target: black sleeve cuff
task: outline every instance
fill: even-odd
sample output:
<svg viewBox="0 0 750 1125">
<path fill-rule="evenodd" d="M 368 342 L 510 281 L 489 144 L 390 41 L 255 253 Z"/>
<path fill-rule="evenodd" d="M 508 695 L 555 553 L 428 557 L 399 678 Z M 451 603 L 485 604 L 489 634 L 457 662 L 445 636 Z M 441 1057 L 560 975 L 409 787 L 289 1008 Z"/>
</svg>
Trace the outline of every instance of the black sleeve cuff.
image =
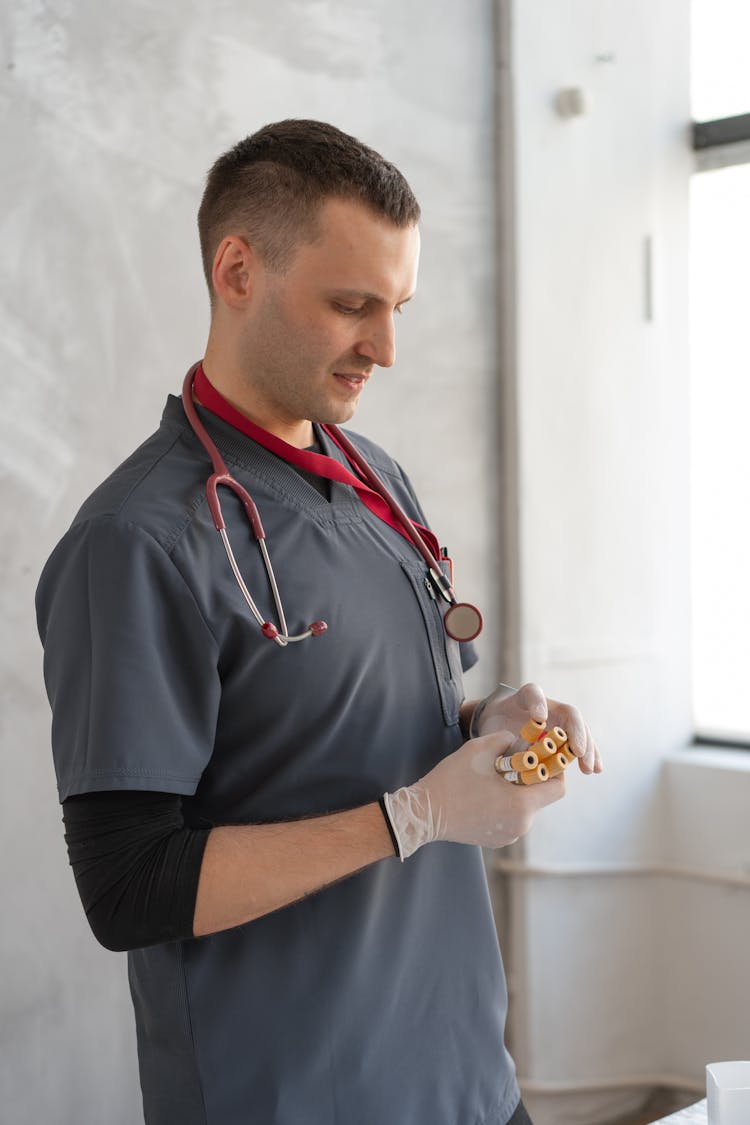
<svg viewBox="0 0 750 1125">
<path fill-rule="evenodd" d="M 70 797 L 62 804 L 69 857 L 83 906 L 95 937 L 108 949 L 120 951 L 191 938 L 199 875 L 209 830 L 185 827 L 181 797 L 173 794 L 133 791 L 107 791 Z"/>
<path fill-rule="evenodd" d="M 394 855 L 399 858 L 400 852 L 398 841 L 396 836 L 389 816 L 386 808 L 385 797 L 381 796 L 378 801 L 391 839 L 394 851 Z"/>
</svg>

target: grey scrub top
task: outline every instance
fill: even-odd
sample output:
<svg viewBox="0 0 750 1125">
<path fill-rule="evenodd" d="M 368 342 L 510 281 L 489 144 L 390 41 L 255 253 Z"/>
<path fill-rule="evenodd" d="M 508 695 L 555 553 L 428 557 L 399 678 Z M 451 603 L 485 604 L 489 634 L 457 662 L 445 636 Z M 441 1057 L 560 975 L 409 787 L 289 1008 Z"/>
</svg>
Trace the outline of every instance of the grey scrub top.
<svg viewBox="0 0 750 1125">
<path fill-rule="evenodd" d="M 249 490 L 260 510 L 291 633 L 323 617 L 328 633 L 282 649 L 262 636 L 239 592 L 205 502 L 208 459 L 190 429 L 178 398 L 169 398 L 159 429 L 91 495 L 47 563 L 36 595 L 47 686 L 53 712 L 53 751 L 60 797 L 100 790 L 157 790 L 183 795 L 186 823 L 200 827 L 302 818 L 365 804 L 419 777 L 460 744 L 461 654 L 442 629 L 441 608 L 426 587 L 424 562 L 405 539 L 369 512 L 349 487 L 332 482 L 330 502 L 293 468 L 206 410 L 200 415 L 237 479 Z M 403 864 L 391 858 L 274 914 L 212 936 L 135 950 L 128 954 L 146 1125 L 505 1125 L 519 1099 L 512 1061 L 504 1048 L 505 984 L 480 850 L 440 842 L 424 848 Z M 224 517 L 243 577 L 262 611 L 275 621 L 265 570 L 238 500 L 222 489 Z M 413 518 L 425 521 L 409 483 L 397 464 L 372 442 L 350 435 Z M 324 452 L 344 460 L 323 432 L 318 433 Z"/>
</svg>

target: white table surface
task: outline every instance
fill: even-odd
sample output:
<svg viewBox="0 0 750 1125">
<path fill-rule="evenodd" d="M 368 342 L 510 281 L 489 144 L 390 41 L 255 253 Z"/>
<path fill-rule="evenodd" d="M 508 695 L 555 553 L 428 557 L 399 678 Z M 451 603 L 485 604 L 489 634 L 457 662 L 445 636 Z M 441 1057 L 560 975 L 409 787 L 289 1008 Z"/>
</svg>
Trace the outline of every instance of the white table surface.
<svg viewBox="0 0 750 1125">
<path fill-rule="evenodd" d="M 699 1102 L 667 1117 L 661 1119 L 653 1125 L 707 1125 L 707 1101 L 704 1099 Z"/>
</svg>

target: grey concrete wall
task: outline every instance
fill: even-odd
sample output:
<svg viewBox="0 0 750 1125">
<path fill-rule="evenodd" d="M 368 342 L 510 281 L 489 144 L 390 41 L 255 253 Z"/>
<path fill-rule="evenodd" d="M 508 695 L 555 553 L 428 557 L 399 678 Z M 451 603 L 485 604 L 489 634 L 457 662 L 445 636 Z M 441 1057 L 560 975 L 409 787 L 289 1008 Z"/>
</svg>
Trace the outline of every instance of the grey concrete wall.
<svg viewBox="0 0 750 1125">
<path fill-rule="evenodd" d="M 2 697 L 0 701 L 2 922 L 0 926 L 0 1120 L 6 1125 L 132 1125 L 141 1117 L 124 957 L 100 950 L 86 927 L 66 860 L 49 750 L 49 720 L 32 609 L 33 590 L 43 561 L 89 489 L 156 425 L 165 394 L 178 388 L 184 369 L 201 354 L 208 321 L 193 221 L 205 171 L 218 153 L 265 122 L 288 116 L 323 117 L 360 136 L 404 168 L 424 206 L 424 254 L 419 295 L 402 320 L 398 365 L 372 382 L 356 424 L 390 447 L 410 470 L 435 525 L 455 552 L 462 591 L 485 607 L 490 625 L 483 643 L 485 669 L 474 682 L 481 687 L 494 681 L 496 574 L 493 564 L 494 424 L 492 169 L 492 8 L 490 0 L 318 0 L 226 0 L 216 4 L 99 0 L 9 0 L 0 9 L 0 112 L 3 160 L 0 175 L 0 355 L 4 390 L 0 426 Z"/>
</svg>

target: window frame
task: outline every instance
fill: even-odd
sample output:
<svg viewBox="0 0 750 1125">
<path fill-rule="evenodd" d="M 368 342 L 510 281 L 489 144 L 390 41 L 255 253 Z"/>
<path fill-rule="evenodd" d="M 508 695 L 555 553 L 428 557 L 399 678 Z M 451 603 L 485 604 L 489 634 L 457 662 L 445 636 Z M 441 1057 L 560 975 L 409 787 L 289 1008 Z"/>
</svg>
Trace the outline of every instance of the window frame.
<svg viewBox="0 0 750 1125">
<path fill-rule="evenodd" d="M 693 121 L 691 129 L 695 161 L 694 174 L 750 163 L 750 112 L 702 121 Z M 750 752 L 750 734 L 745 738 L 717 734 L 713 737 L 710 732 L 693 729 L 692 745 L 698 747 L 710 747 Z"/>
<path fill-rule="evenodd" d="M 695 156 L 695 172 L 698 173 L 739 164 L 750 163 L 750 112 L 743 114 L 692 123 L 692 145 Z"/>
</svg>

